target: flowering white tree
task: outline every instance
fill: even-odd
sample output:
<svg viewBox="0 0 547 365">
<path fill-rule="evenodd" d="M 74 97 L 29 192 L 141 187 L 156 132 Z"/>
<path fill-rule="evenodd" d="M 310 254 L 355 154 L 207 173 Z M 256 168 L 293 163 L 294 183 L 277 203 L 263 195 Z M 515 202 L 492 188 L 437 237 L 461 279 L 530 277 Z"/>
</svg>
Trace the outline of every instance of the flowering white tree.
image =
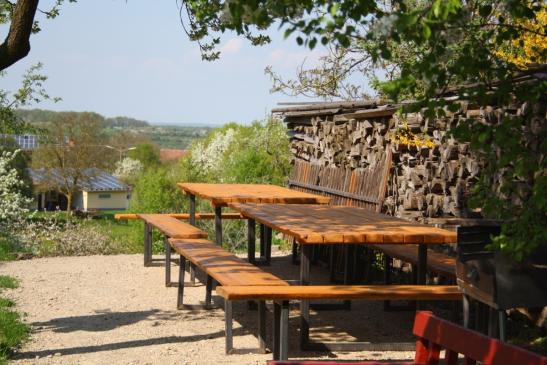
<svg viewBox="0 0 547 365">
<path fill-rule="evenodd" d="M 122 160 L 116 163 L 116 169 L 113 175 L 124 181 L 130 183 L 134 182 L 143 169 L 143 165 L 141 161 L 127 157 Z"/>
<path fill-rule="evenodd" d="M 232 127 L 221 133 L 216 133 L 211 141 L 210 141 L 205 145 L 203 141 L 198 143 L 192 148 L 191 157 L 192 161 L 195 165 L 200 166 L 207 172 L 217 170 L 219 169 L 224 153 L 234 141 L 235 131 Z"/>
<path fill-rule="evenodd" d="M 17 155 L 20 151 L 18 150 L 14 152 L 3 151 L 0 157 L 0 222 L 11 222 L 16 220 L 28 212 L 28 206 L 32 200 L 22 194 L 22 190 L 24 187 L 24 183 L 19 177 L 16 169 L 12 167 L 12 163 Z"/>
</svg>

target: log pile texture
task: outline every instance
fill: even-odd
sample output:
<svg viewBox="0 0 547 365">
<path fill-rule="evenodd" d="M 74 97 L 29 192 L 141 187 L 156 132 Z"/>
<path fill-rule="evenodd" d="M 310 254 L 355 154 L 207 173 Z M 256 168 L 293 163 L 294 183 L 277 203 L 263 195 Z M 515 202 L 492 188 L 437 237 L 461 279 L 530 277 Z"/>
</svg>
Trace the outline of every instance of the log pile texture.
<svg viewBox="0 0 547 365">
<path fill-rule="evenodd" d="M 486 113 L 492 113 L 496 111 L 474 108 L 465 102 L 460 102 L 460 110 L 454 113 L 447 111 L 443 119 L 430 120 L 424 117 L 422 113 L 414 113 L 405 115 L 395 114 L 396 107 L 388 105 L 371 105 L 352 107 L 341 105 L 337 108 L 310 110 L 301 110 L 288 108 L 276 111 L 283 115 L 291 137 L 290 148 L 295 160 L 301 160 L 324 166 L 358 169 L 374 169 L 389 148 L 393 152 L 386 197 L 382 211 L 403 218 L 420 221 L 426 221 L 431 218 L 472 218 L 478 215 L 467 206 L 467 198 L 481 168 L 479 161 L 473 157 L 467 144 L 459 143 L 447 133 L 459 121 L 470 117 L 484 118 Z M 402 131 L 425 143 L 411 144 L 399 143 L 396 137 Z"/>
</svg>

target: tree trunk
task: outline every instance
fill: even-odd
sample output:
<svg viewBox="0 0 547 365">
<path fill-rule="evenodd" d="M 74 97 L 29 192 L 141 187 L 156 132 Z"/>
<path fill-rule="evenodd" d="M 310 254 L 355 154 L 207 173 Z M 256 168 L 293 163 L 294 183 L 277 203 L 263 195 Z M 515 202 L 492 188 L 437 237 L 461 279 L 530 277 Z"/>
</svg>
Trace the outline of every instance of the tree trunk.
<svg viewBox="0 0 547 365">
<path fill-rule="evenodd" d="M 67 201 L 67 215 L 69 216 L 71 212 L 72 208 L 73 194 L 72 192 L 67 194 L 66 193 Z"/>
<path fill-rule="evenodd" d="M 30 51 L 30 38 L 34 21 L 34 17 L 36 12 L 39 0 L 18 0 L 14 6 L 9 32 L 5 40 L 0 46 L 0 71 L 5 69 L 28 55 Z"/>
</svg>

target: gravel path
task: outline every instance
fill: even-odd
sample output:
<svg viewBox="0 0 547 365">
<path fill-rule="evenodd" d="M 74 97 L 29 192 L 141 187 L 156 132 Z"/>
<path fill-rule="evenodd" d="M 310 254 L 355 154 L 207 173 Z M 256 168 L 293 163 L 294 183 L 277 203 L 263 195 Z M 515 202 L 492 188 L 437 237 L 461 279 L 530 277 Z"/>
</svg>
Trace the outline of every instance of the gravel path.
<svg viewBox="0 0 547 365">
<path fill-rule="evenodd" d="M 20 279 L 20 288 L 3 293 L 16 301 L 18 310 L 26 314 L 25 320 L 32 325 L 32 335 L 15 356 L 13 363 L 22 364 L 264 364 L 271 354 L 255 354 L 252 349 L 257 347 L 256 330 L 256 311 L 248 311 L 245 303 L 234 303 L 234 346 L 238 349 L 236 354 L 224 355 L 224 324 L 221 298 L 214 296 L 216 310 L 204 311 L 197 307 L 204 298 L 204 286 L 200 285 L 185 291 L 185 302 L 197 308 L 176 310 L 176 287 L 164 287 L 164 269 L 160 266 L 146 268 L 142 267 L 142 255 L 76 257 L 50 258 L 1 263 L 0 274 L 14 276 Z M 413 312 L 383 312 L 381 303 L 355 302 L 351 311 L 335 311 L 312 313 L 312 336 L 334 339 L 372 340 L 376 342 L 412 341 L 411 333 Z M 414 353 L 403 352 L 302 353 L 298 351 L 298 312 L 296 307 L 291 312 L 290 334 L 291 346 L 289 354 L 290 358 L 389 359 L 409 359 Z M 297 278 L 297 267 L 290 264 L 289 257 L 278 255 L 269 270 L 284 278 Z M 326 271 L 314 267 L 311 273 L 321 281 L 326 279 Z M 271 311 L 266 320 L 271 322 Z M 177 270 L 173 267 L 173 280 Z"/>
</svg>

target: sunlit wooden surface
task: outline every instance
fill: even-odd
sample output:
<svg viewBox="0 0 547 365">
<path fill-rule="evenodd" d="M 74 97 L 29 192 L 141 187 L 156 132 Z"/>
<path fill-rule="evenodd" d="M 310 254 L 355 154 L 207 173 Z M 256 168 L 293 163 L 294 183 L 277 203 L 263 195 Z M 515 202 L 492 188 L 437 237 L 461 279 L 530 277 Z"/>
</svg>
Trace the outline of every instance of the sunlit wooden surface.
<svg viewBox="0 0 547 365">
<path fill-rule="evenodd" d="M 229 206 L 248 218 L 253 219 L 274 229 L 296 238 L 299 243 L 306 244 L 388 244 L 433 244 L 454 243 L 457 239 L 456 233 L 446 230 L 428 226 L 372 212 L 359 207 L 295 204 L 264 204 L 242 203 L 230 203 Z"/>
<path fill-rule="evenodd" d="M 309 204 L 327 204 L 331 198 L 294 190 L 284 187 L 274 185 L 258 184 L 220 184 L 198 183 L 178 183 L 177 186 L 186 193 L 194 195 L 204 199 L 210 200 L 213 206 L 226 206 L 230 203 L 236 202 L 241 203 L 262 203 Z"/>
</svg>

